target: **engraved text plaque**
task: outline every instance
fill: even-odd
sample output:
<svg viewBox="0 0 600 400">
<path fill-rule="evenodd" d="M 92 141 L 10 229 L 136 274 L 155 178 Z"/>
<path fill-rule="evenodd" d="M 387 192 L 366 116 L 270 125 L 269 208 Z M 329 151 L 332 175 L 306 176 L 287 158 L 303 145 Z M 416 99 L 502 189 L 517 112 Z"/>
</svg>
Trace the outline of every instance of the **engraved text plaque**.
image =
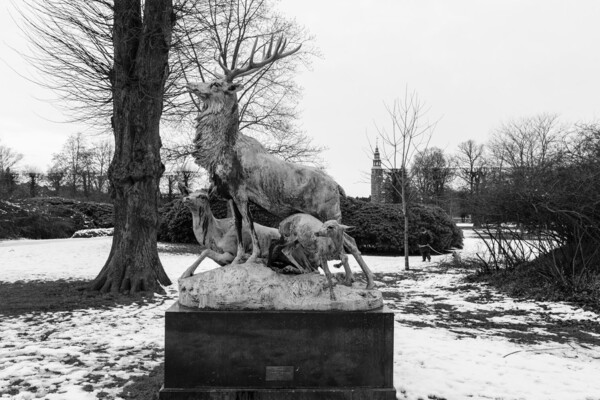
<svg viewBox="0 0 600 400">
<path fill-rule="evenodd" d="M 266 372 L 265 381 L 292 381 L 294 376 L 294 366 L 266 366 Z"/>
</svg>

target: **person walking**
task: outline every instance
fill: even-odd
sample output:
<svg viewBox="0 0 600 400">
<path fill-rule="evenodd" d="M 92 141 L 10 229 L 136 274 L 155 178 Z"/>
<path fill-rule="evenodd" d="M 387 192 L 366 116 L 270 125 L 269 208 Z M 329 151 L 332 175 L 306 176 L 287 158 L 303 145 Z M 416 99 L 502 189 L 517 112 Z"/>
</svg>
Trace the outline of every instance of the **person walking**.
<svg viewBox="0 0 600 400">
<path fill-rule="evenodd" d="M 422 256 L 423 262 L 427 261 L 431 261 L 431 245 L 433 238 L 431 232 L 424 227 L 422 227 L 420 232 L 419 232 L 417 240 L 420 252 Z"/>
</svg>

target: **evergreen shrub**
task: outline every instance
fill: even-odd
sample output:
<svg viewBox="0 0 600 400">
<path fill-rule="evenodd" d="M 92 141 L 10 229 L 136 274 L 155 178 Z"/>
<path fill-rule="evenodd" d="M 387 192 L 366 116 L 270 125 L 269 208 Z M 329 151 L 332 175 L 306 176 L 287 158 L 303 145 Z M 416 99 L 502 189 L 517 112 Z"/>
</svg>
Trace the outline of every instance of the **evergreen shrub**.
<svg viewBox="0 0 600 400">
<path fill-rule="evenodd" d="M 401 206 L 397 204 L 377 204 L 367 201 L 350 197 L 341 197 L 342 223 L 355 227 L 350 234 L 356 241 L 362 253 L 383 254 L 403 254 L 403 229 L 404 223 Z M 409 208 L 410 225 L 409 230 L 409 249 L 412 255 L 418 253 L 416 238 L 419 229 L 424 226 L 432 232 L 434 239 L 432 246 L 437 251 L 462 247 L 462 233 L 452 220 L 441 208 L 427 205 L 415 205 Z M 191 213 L 179 199 L 164 205 L 161 209 L 161 225 L 159 231 L 159 241 L 186 243 L 195 243 L 196 239 L 193 234 Z M 277 227 L 280 219 L 257 207 L 252 206 L 251 209 L 255 222 L 268 226 Z M 211 208 L 216 218 L 224 218 L 227 214 L 227 202 L 222 199 L 214 197 L 211 201 Z"/>
<path fill-rule="evenodd" d="M 22 238 L 37 239 L 70 238 L 77 230 L 95 228 L 107 228 L 113 226 L 113 213 L 111 204 L 91 202 L 84 202 L 56 197 L 40 197 L 8 201 L 0 200 L 0 239 Z"/>
</svg>

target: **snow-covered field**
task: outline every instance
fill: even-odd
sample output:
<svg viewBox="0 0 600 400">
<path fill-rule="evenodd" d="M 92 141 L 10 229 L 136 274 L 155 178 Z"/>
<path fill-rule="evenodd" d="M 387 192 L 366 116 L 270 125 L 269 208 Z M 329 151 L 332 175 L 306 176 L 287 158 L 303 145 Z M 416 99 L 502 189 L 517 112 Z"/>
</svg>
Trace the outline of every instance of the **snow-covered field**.
<svg viewBox="0 0 600 400">
<path fill-rule="evenodd" d="M 488 287 L 463 282 L 466 271 L 437 265 L 447 256 L 433 257 L 432 263 L 422 263 L 419 257 L 411 257 L 411 271 L 403 271 L 403 258 L 366 256 L 365 260 L 377 275 L 377 282 L 386 299 L 387 306 L 396 313 L 394 379 L 399 399 L 600 399 L 600 315 L 561 303 L 516 301 Z M 113 399 L 135 377 L 147 374 L 161 364 L 164 339 L 164 312 L 177 297 L 175 286 L 166 289 L 167 293 L 141 305 L 135 304 L 72 311 L 38 312 L 14 316 L 0 316 L 0 398 L 27 399 Z M 112 238 L 101 238 L 34 241 L 26 240 L 0 242 L 0 282 L 24 280 L 90 279 L 95 277 L 108 254 Z M 173 282 L 195 258 L 196 254 L 172 252 L 175 246 L 161 245 L 161 261 Z M 483 249 L 476 239 L 467 235 L 463 257 Z M 210 261 L 206 261 L 197 272 L 216 267 Z M 353 270 L 361 271 L 354 261 Z"/>
</svg>

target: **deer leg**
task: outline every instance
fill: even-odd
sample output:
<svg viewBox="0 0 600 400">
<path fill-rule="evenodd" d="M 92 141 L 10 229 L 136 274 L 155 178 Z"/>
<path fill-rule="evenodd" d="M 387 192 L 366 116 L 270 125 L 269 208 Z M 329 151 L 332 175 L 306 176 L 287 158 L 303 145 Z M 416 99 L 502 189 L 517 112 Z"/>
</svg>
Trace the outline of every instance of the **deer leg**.
<svg viewBox="0 0 600 400">
<path fill-rule="evenodd" d="M 371 271 L 364 261 L 354 239 L 346 233 L 344 233 L 344 250 L 349 253 L 353 255 L 356 260 L 364 273 L 367 280 L 367 284 L 366 289 L 370 290 L 374 288 L 375 286 L 372 272 Z"/>
<path fill-rule="evenodd" d="M 333 301 L 337 300 L 333 290 L 333 285 L 331 273 L 328 266 L 326 258 L 322 258 L 321 262 L 321 266 L 323 269 L 325 273 L 328 283 L 328 285 L 330 293 L 330 299 Z"/>
<path fill-rule="evenodd" d="M 237 252 L 235 257 L 231 263 L 232 265 L 239 264 L 245 254 L 244 249 L 242 233 L 242 228 L 243 218 L 241 213 L 238 207 L 238 203 L 235 201 L 231 201 L 231 207 L 233 211 L 236 231 L 237 243 Z"/>
<path fill-rule="evenodd" d="M 221 266 L 223 266 L 231 263 L 234 259 L 234 255 L 228 252 L 221 253 L 211 250 L 209 250 L 207 256 L 207 257 L 211 259 Z"/>
<path fill-rule="evenodd" d="M 345 278 L 343 284 L 347 286 L 352 286 L 352 284 L 354 280 L 353 274 L 349 266 L 348 260 L 348 256 L 346 254 L 342 253 L 340 255 L 340 259 L 345 271 Z"/>
<path fill-rule="evenodd" d="M 206 257 L 207 253 L 209 250 L 208 249 L 203 251 L 202 252 L 198 258 L 190 267 L 186 269 L 179 279 L 187 278 L 188 277 L 192 276 L 197 268 L 200 264 Z"/>
<path fill-rule="evenodd" d="M 232 261 L 235 257 L 230 253 L 219 253 L 210 249 L 205 249 L 201 254 L 197 260 L 187 269 L 184 272 L 179 279 L 187 278 L 193 275 L 195 271 L 202 261 L 206 258 L 210 258 L 217 263 L 222 266 L 226 265 Z"/>
<path fill-rule="evenodd" d="M 275 242 L 275 241 L 272 242 L 269 248 L 269 252 L 267 262 L 267 267 L 271 268 L 272 266 L 273 259 L 277 253 L 281 251 L 281 250 L 285 245 L 283 242 L 283 238 L 281 238 L 281 239 Z"/>
<path fill-rule="evenodd" d="M 255 262 L 260 256 L 260 246 L 257 234 L 254 225 L 251 214 L 248 207 L 249 205 L 247 200 L 239 201 L 239 210 L 242 216 L 243 220 L 247 224 L 250 231 L 252 242 L 252 253 L 246 262 Z M 239 244 L 238 242 L 238 257 L 239 255 Z"/>
</svg>

